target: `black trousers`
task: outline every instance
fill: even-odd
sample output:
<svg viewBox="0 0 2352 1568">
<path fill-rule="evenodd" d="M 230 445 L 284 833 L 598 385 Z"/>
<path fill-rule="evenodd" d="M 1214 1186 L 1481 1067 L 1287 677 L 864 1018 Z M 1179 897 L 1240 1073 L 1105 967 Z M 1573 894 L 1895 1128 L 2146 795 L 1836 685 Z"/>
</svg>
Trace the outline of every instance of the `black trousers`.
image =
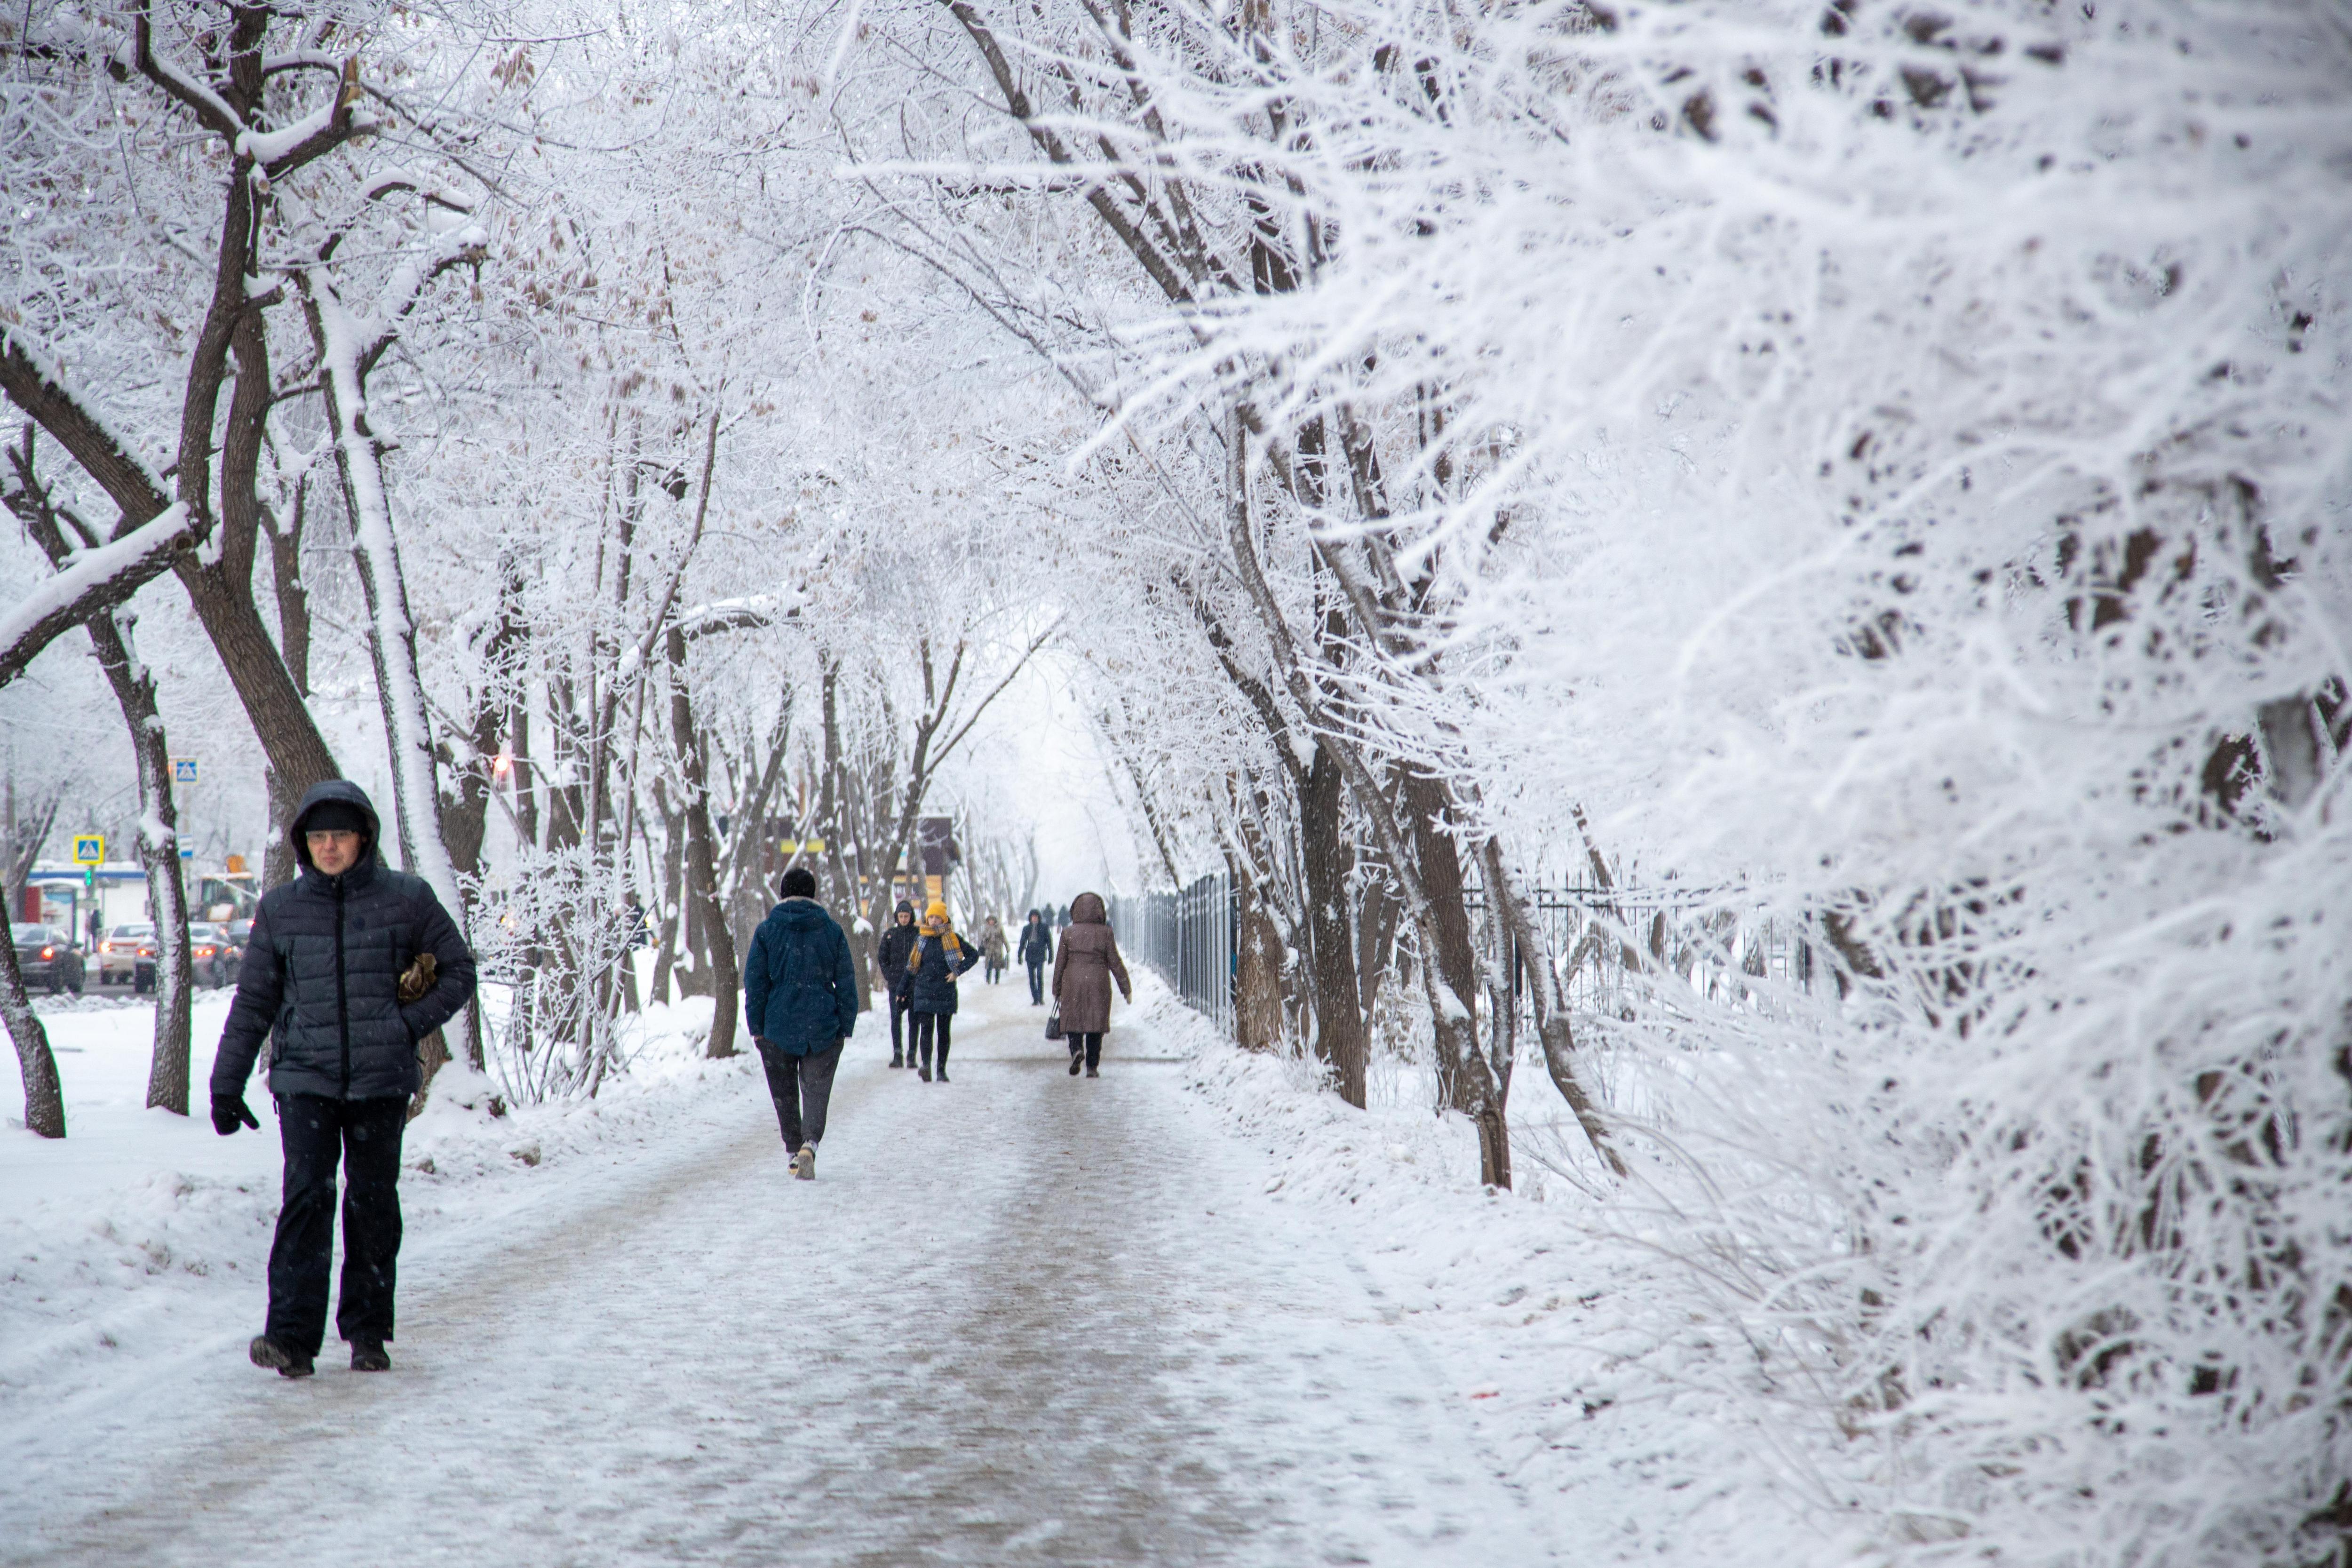
<svg viewBox="0 0 2352 1568">
<path fill-rule="evenodd" d="M 1026 965 L 1033 1005 L 1041 1005 L 1044 999 L 1044 964 L 1042 960 L 1029 962 Z"/>
<path fill-rule="evenodd" d="M 1066 1036 L 1073 1059 L 1083 1058 L 1086 1066 L 1091 1068 L 1098 1068 L 1104 1035 L 1098 1032 L 1083 1034 L 1072 1033 Z"/>
<path fill-rule="evenodd" d="M 396 1258 L 403 1231 L 395 1185 L 409 1100 L 404 1097 L 346 1100 L 307 1095 L 277 1096 L 284 1162 L 282 1202 L 268 1264 L 269 1300 L 266 1332 L 288 1349 L 314 1357 L 323 1344 L 340 1162 L 344 1178 L 341 1205 L 344 1247 L 336 1322 L 340 1338 L 389 1341 L 394 1337 Z"/>
<path fill-rule="evenodd" d="M 829 1050 L 797 1057 L 769 1047 L 761 1047 L 760 1053 L 785 1147 L 795 1154 L 803 1144 L 819 1144 L 825 1130 L 830 1095 L 845 1042 L 837 1041 Z"/>
<path fill-rule="evenodd" d="M 936 1037 L 938 1068 L 942 1071 L 947 1064 L 950 1043 L 952 1015 L 916 1012 L 911 1015 L 914 1048 L 919 1048 L 921 1067 L 928 1068 L 932 1066 L 933 1043 Z"/>
<path fill-rule="evenodd" d="M 908 1016 L 910 994 L 901 990 L 892 990 L 889 994 L 889 1018 L 894 1060 L 901 1058 L 904 1053 L 901 1036 L 902 1023 Z"/>
</svg>

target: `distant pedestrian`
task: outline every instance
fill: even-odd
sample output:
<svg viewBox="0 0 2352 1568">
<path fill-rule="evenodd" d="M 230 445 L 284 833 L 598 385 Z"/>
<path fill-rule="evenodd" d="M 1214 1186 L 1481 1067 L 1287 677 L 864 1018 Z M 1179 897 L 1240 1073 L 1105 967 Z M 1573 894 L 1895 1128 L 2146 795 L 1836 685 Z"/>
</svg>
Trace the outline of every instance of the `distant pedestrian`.
<svg viewBox="0 0 2352 1568">
<path fill-rule="evenodd" d="M 1058 931 L 1066 931 L 1073 920 L 1071 906 L 1066 905 L 1059 909 L 1055 922 Z"/>
<path fill-rule="evenodd" d="M 1130 982 L 1107 920 L 1103 900 L 1094 892 L 1081 893 L 1069 908 L 1073 921 L 1062 934 L 1055 967 L 1053 988 L 1062 1027 L 1071 1052 L 1069 1074 L 1097 1078 L 1100 1054 L 1109 1016 L 1111 985 L 1114 979 L 1124 1000 L 1132 1001 Z"/>
<path fill-rule="evenodd" d="M 475 986 L 476 964 L 457 927 L 425 880 L 379 865 L 379 821 L 365 794 L 351 781 L 329 780 L 307 791 L 289 829 L 299 876 L 260 899 L 210 1079 L 212 1124 L 222 1136 L 259 1124 L 244 1100 L 245 1085 L 264 1040 L 273 1044 L 268 1081 L 277 1106 L 284 1159 L 282 1203 L 269 1258 L 267 1330 L 248 1344 L 251 1362 L 290 1378 L 312 1375 L 325 1330 L 340 1162 L 343 1178 L 344 1258 L 335 1323 L 356 1372 L 389 1371 L 396 1258 L 403 1230 L 395 1185 L 409 1102 L 423 1082 L 416 1045 L 464 1007 Z"/>
<path fill-rule="evenodd" d="M 996 915 L 987 917 L 982 936 L 982 949 L 985 964 L 984 978 L 988 984 L 996 984 L 1005 971 L 1009 958 L 1008 943 L 1001 923 Z"/>
<path fill-rule="evenodd" d="M 947 1063 L 950 1046 L 951 1020 L 957 1009 L 957 980 L 980 962 L 980 954 L 962 943 L 951 927 L 944 902 L 935 900 L 929 904 L 906 967 L 912 982 L 909 1004 L 912 1019 L 913 1050 L 920 1050 L 919 1074 L 924 1082 L 933 1081 L 933 1046 L 937 1047 L 937 1081 L 947 1082 Z"/>
<path fill-rule="evenodd" d="M 854 1032 L 858 1008 L 856 974 L 848 942 L 839 924 L 815 901 L 816 878 L 807 867 L 795 867 L 783 873 L 779 889 L 782 899 L 755 931 L 744 969 L 746 1017 L 759 1051 L 794 1176 L 813 1180 L 817 1147 L 825 1131 L 831 1089 L 846 1039 Z"/>
<path fill-rule="evenodd" d="M 1054 950 L 1053 934 L 1038 910 L 1033 909 L 1027 911 L 1027 918 L 1019 938 L 1017 954 L 1027 969 L 1033 1005 L 1042 1005 L 1044 998 L 1044 965 L 1052 960 Z"/>
<path fill-rule="evenodd" d="M 626 929 L 626 945 L 631 949 L 653 946 L 654 936 L 646 910 L 635 891 L 626 895 L 624 910 Z"/>
<path fill-rule="evenodd" d="M 892 929 L 884 934 L 878 946 L 877 963 L 887 990 L 892 1047 L 891 1068 L 916 1066 L 910 1038 L 902 1042 L 902 1029 L 911 1028 L 907 1020 L 913 980 L 907 961 L 918 939 L 915 911 L 911 903 L 903 900 L 897 903 Z"/>
</svg>

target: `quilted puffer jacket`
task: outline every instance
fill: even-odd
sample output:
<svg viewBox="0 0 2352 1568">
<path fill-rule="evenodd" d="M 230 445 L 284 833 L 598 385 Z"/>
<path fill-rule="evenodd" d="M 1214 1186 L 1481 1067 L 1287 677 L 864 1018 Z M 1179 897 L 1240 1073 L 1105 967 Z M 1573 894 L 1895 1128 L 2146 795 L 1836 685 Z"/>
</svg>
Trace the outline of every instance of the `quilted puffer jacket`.
<svg viewBox="0 0 2352 1568">
<path fill-rule="evenodd" d="M 416 1043 L 462 1008 L 476 986 L 476 963 L 455 924 L 424 879 L 383 867 L 377 853 L 380 822 L 364 792 L 351 782 L 333 779 L 308 791 L 289 829 L 301 869 L 295 880 L 266 893 L 259 905 L 211 1075 L 214 1095 L 240 1095 L 265 1039 L 270 1041 L 268 1084 L 272 1092 L 354 1100 L 409 1096 L 421 1085 Z M 353 867 L 336 878 L 320 873 L 308 856 L 303 821 L 314 808 L 331 800 L 358 807 L 368 822 L 367 844 Z M 433 987 L 405 1005 L 397 999 L 398 979 L 418 954 L 432 953 L 437 971 Z"/>
</svg>

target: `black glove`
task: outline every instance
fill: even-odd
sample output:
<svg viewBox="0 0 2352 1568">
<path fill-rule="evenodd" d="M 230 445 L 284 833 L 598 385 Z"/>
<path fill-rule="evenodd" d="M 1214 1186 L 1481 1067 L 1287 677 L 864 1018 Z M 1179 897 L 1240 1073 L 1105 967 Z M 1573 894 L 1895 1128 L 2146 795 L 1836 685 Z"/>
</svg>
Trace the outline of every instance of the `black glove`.
<svg viewBox="0 0 2352 1568">
<path fill-rule="evenodd" d="M 223 1096 L 215 1094 L 211 1100 L 211 1119 L 217 1134 L 226 1137 L 237 1131 L 240 1124 L 258 1131 L 259 1122 L 240 1095 Z"/>
</svg>

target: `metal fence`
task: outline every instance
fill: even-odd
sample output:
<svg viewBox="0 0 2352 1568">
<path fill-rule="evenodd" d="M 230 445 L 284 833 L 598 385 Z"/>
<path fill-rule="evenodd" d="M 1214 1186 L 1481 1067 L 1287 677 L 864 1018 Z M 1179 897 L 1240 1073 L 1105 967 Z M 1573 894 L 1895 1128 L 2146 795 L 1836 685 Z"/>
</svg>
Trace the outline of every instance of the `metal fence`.
<svg viewBox="0 0 2352 1568">
<path fill-rule="evenodd" d="M 1549 926 L 1570 1006 L 1579 1014 L 1624 1017 L 1639 1004 L 1655 1004 L 1658 976 L 1670 970 L 1702 997 L 1769 1011 L 1777 995 L 1811 992 L 1834 984 L 1807 923 L 1744 905 L 1746 900 L 1733 889 L 1654 885 L 1609 888 L 1574 886 L 1538 889 L 1530 897 L 1539 921 Z M 1465 899 L 1474 912 L 1484 910 L 1484 892 L 1473 886 Z"/>
<path fill-rule="evenodd" d="M 1110 898 L 1109 919 L 1124 956 L 1156 971 L 1189 1006 L 1209 1017 L 1229 1037 L 1234 1030 L 1234 980 L 1236 956 L 1234 905 L 1230 876 L 1219 873 L 1202 877 L 1181 890 Z"/>
<path fill-rule="evenodd" d="M 1535 890 L 1530 898 L 1538 921 L 1548 926 L 1570 1010 L 1582 1016 L 1625 1018 L 1660 1005 L 1660 980 L 1676 977 L 1699 996 L 1748 1009 L 1772 1011 L 1791 993 L 1812 993 L 1833 983 L 1808 923 L 1739 907 L 1745 901 L 1728 889 L 1665 886 L 1600 888 L 1571 885 Z M 1109 917 L 1124 956 L 1158 973 L 1187 1005 L 1212 1019 L 1229 1037 L 1234 1027 L 1237 918 L 1230 876 L 1220 873 L 1201 878 L 1181 890 L 1109 898 Z M 1484 891 L 1474 884 L 1465 890 L 1475 932 L 1484 939 Z"/>
</svg>

